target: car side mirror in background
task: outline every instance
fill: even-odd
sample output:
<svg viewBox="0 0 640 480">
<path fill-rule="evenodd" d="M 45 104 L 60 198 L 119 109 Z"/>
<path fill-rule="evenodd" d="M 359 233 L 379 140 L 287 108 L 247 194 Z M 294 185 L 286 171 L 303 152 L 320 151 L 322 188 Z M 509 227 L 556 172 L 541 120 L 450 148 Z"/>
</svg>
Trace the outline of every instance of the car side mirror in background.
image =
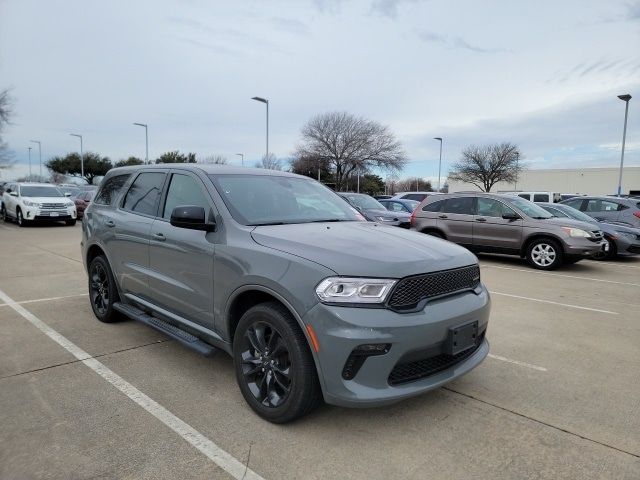
<svg viewBox="0 0 640 480">
<path fill-rule="evenodd" d="M 18 195 L 19 194 L 15 191 L 10 191 L 9 194 L 10 196 L 17 197 Z"/>
<path fill-rule="evenodd" d="M 178 206 L 173 209 L 170 220 L 170 224 L 176 227 L 210 232 L 211 231 L 215 231 L 216 226 L 215 222 L 206 222 L 205 208 L 198 206 Z"/>
<path fill-rule="evenodd" d="M 64 192 L 64 196 L 68 198 L 71 197 L 71 193 L 70 192 L 66 192 L 65 194 Z"/>
<path fill-rule="evenodd" d="M 520 216 L 515 213 L 511 212 L 507 212 L 509 213 L 504 213 L 502 216 L 503 219 L 507 220 L 511 220 L 511 221 L 520 219 Z"/>
</svg>

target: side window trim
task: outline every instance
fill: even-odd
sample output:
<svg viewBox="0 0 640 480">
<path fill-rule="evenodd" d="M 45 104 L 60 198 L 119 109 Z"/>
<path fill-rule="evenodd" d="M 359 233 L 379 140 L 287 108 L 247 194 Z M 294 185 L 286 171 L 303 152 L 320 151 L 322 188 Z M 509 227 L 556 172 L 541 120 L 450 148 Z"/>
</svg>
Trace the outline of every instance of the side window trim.
<svg viewBox="0 0 640 480">
<path fill-rule="evenodd" d="M 131 182 L 126 185 L 126 191 L 121 197 L 118 205 L 118 209 L 128 213 L 148 218 L 157 219 L 160 206 L 161 203 L 160 200 L 156 206 L 156 210 L 154 215 L 151 215 L 126 209 L 124 208 L 124 204 L 127 196 L 132 187 L 135 182 L 142 174 L 147 173 L 160 173 L 164 175 L 163 183 L 161 189 L 161 199 L 164 195 L 164 193 L 167 186 L 168 171 L 164 170 L 155 170 L 157 169 L 149 170 L 144 170 L 140 171 L 136 174 L 132 175 L 133 178 L 129 181 Z"/>
<path fill-rule="evenodd" d="M 203 193 L 209 204 L 210 211 L 206 213 L 208 221 L 210 212 L 215 216 L 218 212 L 211 195 L 204 182 L 196 175 L 189 171 L 175 169 L 177 170 L 170 170 L 166 176 L 157 214 L 156 220 L 166 222 L 170 221 L 164 218 L 164 210 L 166 206 L 166 201 L 173 176 L 177 174 L 180 175 L 184 175 L 195 180 L 196 183 L 199 184 Z"/>
</svg>

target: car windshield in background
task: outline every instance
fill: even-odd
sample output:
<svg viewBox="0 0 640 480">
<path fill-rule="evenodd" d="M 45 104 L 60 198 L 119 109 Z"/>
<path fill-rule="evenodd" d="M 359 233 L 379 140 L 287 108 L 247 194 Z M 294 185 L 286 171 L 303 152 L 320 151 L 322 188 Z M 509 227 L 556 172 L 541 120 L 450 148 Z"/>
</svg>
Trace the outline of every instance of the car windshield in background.
<svg viewBox="0 0 640 480">
<path fill-rule="evenodd" d="M 311 179 L 265 175 L 209 175 L 210 178 L 235 220 L 242 224 L 251 226 L 332 221 L 359 221 L 358 214 L 343 200 L 330 190 Z"/>
<path fill-rule="evenodd" d="M 520 210 L 525 214 L 530 217 L 536 219 L 543 219 L 552 218 L 553 215 L 534 203 L 524 199 L 517 197 L 509 197 L 505 199 L 506 201 Z"/>
<path fill-rule="evenodd" d="M 345 194 L 344 196 L 354 205 L 359 207 L 365 210 L 369 209 L 370 210 L 374 209 L 379 210 L 385 210 L 385 207 L 372 197 L 362 194 Z"/>
<path fill-rule="evenodd" d="M 405 200 L 405 204 L 408 205 L 413 211 L 420 203 L 420 202 L 413 200 Z"/>
<path fill-rule="evenodd" d="M 597 223 L 595 219 L 580 211 L 571 207 L 569 207 L 560 209 L 561 212 L 573 219 L 590 223 Z"/>
<path fill-rule="evenodd" d="M 22 186 L 20 189 L 21 196 L 26 197 L 63 197 L 64 195 L 59 189 L 55 187 L 45 186 Z"/>
</svg>

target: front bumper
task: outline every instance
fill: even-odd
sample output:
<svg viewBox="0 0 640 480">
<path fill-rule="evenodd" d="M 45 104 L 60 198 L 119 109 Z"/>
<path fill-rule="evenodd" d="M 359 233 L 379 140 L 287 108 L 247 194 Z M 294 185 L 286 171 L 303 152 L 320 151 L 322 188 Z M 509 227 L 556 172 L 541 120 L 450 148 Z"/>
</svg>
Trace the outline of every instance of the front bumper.
<svg viewBox="0 0 640 480">
<path fill-rule="evenodd" d="M 312 326 L 318 338 L 319 348 L 317 355 L 320 379 L 325 400 L 329 404 L 356 407 L 378 406 L 393 403 L 439 387 L 465 374 L 482 362 L 490 350 L 485 336 L 490 308 L 490 298 L 486 287 L 482 286 L 474 292 L 466 292 L 430 301 L 421 312 L 409 313 L 397 313 L 387 309 L 347 307 L 316 304 L 303 318 L 304 323 Z M 458 362 L 427 376 L 400 384 L 390 384 L 390 375 L 395 367 L 406 362 L 408 358 L 415 359 L 426 351 L 438 351 L 448 337 L 449 328 L 476 320 L 482 338 L 474 352 Z M 343 374 L 344 365 L 355 348 L 361 345 L 382 343 L 391 345 L 387 353 L 368 357 L 352 379 L 344 379 Z"/>
<path fill-rule="evenodd" d="M 25 220 L 47 220 L 56 221 L 76 219 L 77 215 L 75 206 L 70 206 L 62 208 L 50 209 L 44 209 L 40 207 L 26 207 L 22 207 L 24 221 Z"/>
<path fill-rule="evenodd" d="M 590 257 L 604 250 L 606 243 L 604 239 L 597 242 L 591 241 L 585 238 L 572 238 L 569 240 L 564 240 L 564 253 L 569 256 L 576 257 Z"/>
</svg>

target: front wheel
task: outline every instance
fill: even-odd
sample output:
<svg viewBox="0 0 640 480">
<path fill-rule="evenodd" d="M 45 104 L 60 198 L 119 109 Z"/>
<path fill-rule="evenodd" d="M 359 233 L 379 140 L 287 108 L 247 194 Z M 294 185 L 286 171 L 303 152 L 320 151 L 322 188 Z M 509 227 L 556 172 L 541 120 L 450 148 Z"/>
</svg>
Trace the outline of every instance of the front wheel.
<svg viewBox="0 0 640 480">
<path fill-rule="evenodd" d="M 16 220 L 19 227 L 23 227 L 25 226 L 25 222 L 21 210 L 18 208 L 16 211 Z"/>
<path fill-rule="evenodd" d="M 550 239 L 538 239 L 540 240 L 535 240 L 529 244 L 526 254 L 526 258 L 529 264 L 536 269 L 545 270 L 552 270 L 560 266 L 563 261 L 563 252 L 558 242 Z"/>
<path fill-rule="evenodd" d="M 65 222 L 67 226 L 74 226 L 76 223 L 76 219 L 72 219 L 70 220 L 66 220 Z"/>
<path fill-rule="evenodd" d="M 4 205 L 3 204 L 0 208 L 0 215 L 3 221 L 5 222 L 9 222 L 9 218 L 8 218 L 6 210 Z"/>
<path fill-rule="evenodd" d="M 242 317 L 234 334 L 233 355 L 237 381 L 244 398 L 252 409 L 263 418 L 274 423 L 285 423 L 306 415 L 319 404 L 321 397 L 320 388 L 313 358 L 304 335 L 289 311 L 277 302 L 269 302 L 252 307 Z"/>
<path fill-rule="evenodd" d="M 614 242 L 609 239 L 605 237 L 604 241 L 605 243 L 605 249 L 595 254 L 592 258 L 596 260 L 610 260 L 616 257 L 617 252 L 616 247 Z"/>
</svg>

